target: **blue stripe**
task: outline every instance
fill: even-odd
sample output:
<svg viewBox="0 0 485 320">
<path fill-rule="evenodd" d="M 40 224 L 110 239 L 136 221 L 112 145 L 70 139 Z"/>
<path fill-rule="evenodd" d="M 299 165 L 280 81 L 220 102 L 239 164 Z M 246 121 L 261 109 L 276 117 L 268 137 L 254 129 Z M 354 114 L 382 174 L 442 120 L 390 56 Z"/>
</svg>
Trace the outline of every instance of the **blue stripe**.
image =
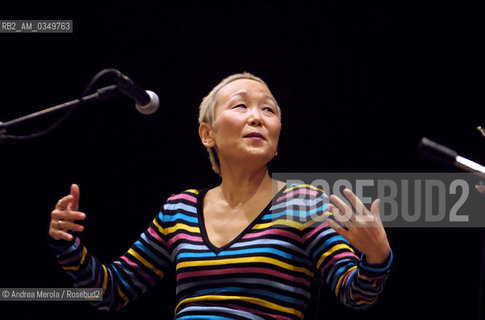
<svg viewBox="0 0 485 320">
<path fill-rule="evenodd" d="M 328 239 L 317 248 L 318 249 L 313 252 L 313 258 L 315 259 L 317 255 L 320 256 L 325 250 L 328 246 L 332 246 L 334 242 L 341 241 L 346 244 L 348 243 L 345 239 L 345 238 L 338 234 L 335 235 Z"/>
<path fill-rule="evenodd" d="M 167 211 L 172 211 L 183 210 L 188 212 L 195 213 L 197 212 L 197 209 L 195 205 L 189 205 L 182 203 L 169 203 L 164 206 L 164 209 Z"/>
<path fill-rule="evenodd" d="M 160 246 L 154 242 L 149 239 L 146 235 L 146 233 L 143 233 L 141 236 L 142 239 L 147 242 L 149 246 L 153 247 L 157 253 L 160 253 L 163 254 L 170 262 L 171 258 L 168 252 L 165 247 Z"/>
<path fill-rule="evenodd" d="M 124 278 L 119 271 L 118 271 L 116 266 L 112 264 L 111 267 L 111 268 L 114 272 L 119 280 L 123 283 L 123 288 L 124 288 L 129 291 L 132 297 L 136 297 L 137 295 L 135 291 L 133 290 L 129 284 Z"/>
<path fill-rule="evenodd" d="M 182 316 L 175 319 L 203 319 L 208 320 L 206 319 L 221 320 L 234 320 L 234 318 L 231 318 L 219 316 L 215 316 L 211 315 L 212 316 L 206 315 L 189 315 L 185 316 Z"/>
<path fill-rule="evenodd" d="M 270 208 L 273 210 L 279 209 L 281 208 L 285 208 L 285 209 L 291 206 L 296 206 L 311 207 L 316 205 L 317 203 L 322 202 L 328 202 L 328 197 L 324 196 L 325 197 L 319 197 L 308 199 L 296 198 L 295 200 L 294 198 L 290 199 L 286 199 L 279 203 L 275 204 Z"/>
<path fill-rule="evenodd" d="M 204 313 L 213 314 L 217 312 L 240 316 L 241 317 L 243 317 L 247 319 L 256 320 L 264 320 L 264 319 L 260 317 L 245 311 L 228 308 L 224 307 L 206 306 L 188 306 L 178 313 L 180 315 L 187 312 L 191 312 Z"/>
<path fill-rule="evenodd" d="M 198 218 L 196 217 L 189 216 L 183 213 L 179 213 L 172 215 L 166 215 L 165 217 L 165 221 L 163 222 L 173 222 L 177 220 L 181 220 L 192 223 L 198 223 Z"/>
<path fill-rule="evenodd" d="M 343 266 L 337 269 L 338 270 L 334 272 L 334 278 L 331 287 L 335 289 L 338 282 L 338 281 L 341 277 L 341 275 L 345 273 L 351 266 L 352 268 L 352 264 L 347 264 Z M 357 271 L 356 270 L 356 269 L 352 271 L 353 272 Z M 341 285 L 343 284 L 342 282 Z"/>
<path fill-rule="evenodd" d="M 124 270 L 126 274 L 128 274 L 134 285 L 135 286 L 142 289 L 143 293 L 144 292 L 147 290 L 147 286 L 139 281 L 136 277 L 134 273 L 127 268 L 126 268 L 122 265 L 127 262 L 123 261 L 123 263 L 120 261 L 116 261 L 112 263 L 118 266 L 119 268 Z"/>
<path fill-rule="evenodd" d="M 147 248 L 145 246 L 140 240 L 137 240 L 134 245 L 136 247 L 146 254 L 160 265 L 168 269 L 170 269 L 170 267 L 166 261 L 162 260 L 156 255 L 154 254 Z M 135 262 L 139 260 L 135 258 Z"/>
<path fill-rule="evenodd" d="M 303 259 L 293 255 L 277 249 L 271 248 L 250 248 L 248 249 L 244 249 L 228 251 L 224 251 L 220 252 L 218 256 L 230 256 L 248 254 L 257 254 L 268 253 L 276 255 L 291 260 L 301 262 L 307 262 Z M 194 258 L 213 257 L 217 256 L 212 252 L 183 252 L 178 255 L 179 259 L 188 258 Z"/>
<path fill-rule="evenodd" d="M 257 289 L 251 288 L 251 289 L 236 287 L 225 287 L 218 289 L 210 289 L 200 290 L 193 293 L 191 297 L 197 296 L 198 297 L 206 295 L 211 295 L 223 293 L 249 293 L 250 290 L 250 296 L 254 297 L 254 294 L 258 294 L 263 296 L 275 298 L 282 301 L 289 303 L 296 304 L 306 309 L 306 303 L 298 299 L 295 299 L 291 297 L 280 295 L 282 294 L 277 294 L 271 291 L 261 289 Z M 183 298 L 179 300 L 186 299 Z"/>
<path fill-rule="evenodd" d="M 264 215 L 261 220 L 274 220 L 279 217 L 284 216 L 289 217 L 289 219 L 287 220 L 305 219 L 312 215 L 314 215 L 318 213 L 318 216 L 321 216 L 324 212 L 328 211 L 328 204 L 325 204 L 325 205 L 315 208 L 309 211 L 288 210 L 277 213 L 273 213 Z"/>
</svg>

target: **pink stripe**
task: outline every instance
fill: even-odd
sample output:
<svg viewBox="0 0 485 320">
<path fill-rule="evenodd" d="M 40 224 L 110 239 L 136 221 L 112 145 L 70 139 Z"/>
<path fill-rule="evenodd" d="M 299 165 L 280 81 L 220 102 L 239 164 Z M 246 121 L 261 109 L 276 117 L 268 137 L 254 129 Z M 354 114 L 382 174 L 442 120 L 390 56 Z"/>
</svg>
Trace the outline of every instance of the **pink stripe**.
<svg viewBox="0 0 485 320">
<path fill-rule="evenodd" d="M 179 194 L 169 198 L 168 199 L 167 201 L 177 200 L 180 199 L 184 199 L 195 203 L 197 202 L 197 198 L 193 196 L 186 194 Z"/>
<path fill-rule="evenodd" d="M 369 302 L 373 302 L 371 303 L 375 302 L 376 299 L 375 298 L 371 298 L 366 296 L 364 296 L 361 294 L 356 293 L 356 294 L 353 293 L 354 300 L 357 300 L 358 297 L 360 300 L 368 301 Z"/>
<path fill-rule="evenodd" d="M 323 229 L 329 227 L 328 223 L 326 220 L 324 223 L 317 225 L 319 226 L 315 228 L 314 227 L 312 231 L 308 233 L 303 236 L 302 241 L 302 242 L 306 242 L 305 241 L 316 233 L 321 231 Z"/>
<path fill-rule="evenodd" d="M 138 271 L 138 273 L 142 275 L 149 283 L 153 285 L 155 284 L 155 280 L 143 271 L 139 265 L 133 262 L 126 257 L 125 256 L 121 256 L 121 259 Z"/>
<path fill-rule="evenodd" d="M 347 257 L 358 258 L 354 253 L 350 252 L 343 252 L 332 257 L 332 259 L 325 264 L 321 269 L 321 273 L 323 276 L 323 274 L 328 267 L 334 264 L 337 260 Z"/>
<path fill-rule="evenodd" d="M 72 258 L 66 259 L 60 259 L 58 260 L 60 264 L 66 264 L 76 259 L 78 259 L 80 260 L 82 256 L 82 247 L 81 250 L 79 254 Z M 79 249 L 80 243 L 80 238 L 78 237 L 76 237 L 75 241 L 75 246 L 76 244 Z M 62 254 L 58 257 L 62 256 Z M 73 248 L 74 246 L 74 245 L 72 246 Z"/>
<path fill-rule="evenodd" d="M 168 240 L 168 244 L 171 246 L 172 245 L 177 241 L 181 239 L 188 240 L 196 242 L 202 242 L 202 238 L 197 236 L 194 236 L 186 234 L 180 233 L 173 237 Z"/>
<path fill-rule="evenodd" d="M 270 234 L 283 236 L 294 239 L 298 241 L 300 241 L 300 237 L 297 235 L 288 231 L 280 229 L 269 229 L 264 231 L 255 233 L 249 233 L 243 236 L 242 239 L 246 239 L 262 237 L 266 235 L 270 235 Z"/>
<path fill-rule="evenodd" d="M 372 281 L 379 280 L 385 277 L 385 275 L 381 275 L 383 276 L 373 277 L 367 277 L 368 281 Z"/>
<path fill-rule="evenodd" d="M 287 320 L 291 320 L 291 318 L 284 316 L 267 313 L 262 311 L 250 308 L 245 308 L 238 305 L 229 304 L 228 307 L 243 311 L 247 312 L 251 314 L 257 314 L 271 317 L 272 319 Z"/>
<path fill-rule="evenodd" d="M 162 239 L 156 231 L 151 227 L 148 228 L 148 233 L 161 243 L 164 245 L 162 246 L 168 247 L 168 245 L 166 241 Z"/>
<path fill-rule="evenodd" d="M 287 274 L 270 269 L 264 268 L 255 268 L 248 267 L 244 268 L 230 268 L 214 270 L 207 270 L 187 272 L 181 272 L 177 273 L 177 281 L 185 278 L 194 277 L 209 276 L 217 274 L 229 274 L 252 273 L 260 273 L 265 274 L 295 282 L 302 283 L 309 287 L 310 285 L 310 281 L 300 277 L 291 276 Z"/>
<path fill-rule="evenodd" d="M 347 273 L 343 279 L 341 284 L 343 287 L 344 283 L 346 283 L 351 274 L 354 274 L 352 273 L 356 272 L 356 270 L 352 270 L 351 272 L 347 272 Z"/>
<path fill-rule="evenodd" d="M 63 265 L 65 265 L 75 261 L 79 261 L 79 264 L 82 257 L 82 250 L 80 253 L 75 256 L 72 257 L 64 260 L 59 260 L 59 263 Z"/>
<path fill-rule="evenodd" d="M 298 189 L 278 198 L 277 201 L 280 201 L 292 196 L 296 194 L 303 194 L 315 196 L 319 193 L 315 190 L 307 189 Z"/>
</svg>

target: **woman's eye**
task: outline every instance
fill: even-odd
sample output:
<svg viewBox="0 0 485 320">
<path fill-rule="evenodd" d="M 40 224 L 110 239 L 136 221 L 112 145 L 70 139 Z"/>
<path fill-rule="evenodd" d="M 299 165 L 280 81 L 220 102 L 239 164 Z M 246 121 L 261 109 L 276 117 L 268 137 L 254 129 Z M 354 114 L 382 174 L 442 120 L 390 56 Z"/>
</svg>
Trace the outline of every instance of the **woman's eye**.
<svg viewBox="0 0 485 320">
<path fill-rule="evenodd" d="M 247 108 L 245 104 L 239 104 L 235 106 L 234 105 L 233 109 L 240 108 Z"/>
<path fill-rule="evenodd" d="M 270 107 L 266 107 L 262 110 L 267 111 L 273 113 L 275 113 L 274 109 Z"/>
</svg>

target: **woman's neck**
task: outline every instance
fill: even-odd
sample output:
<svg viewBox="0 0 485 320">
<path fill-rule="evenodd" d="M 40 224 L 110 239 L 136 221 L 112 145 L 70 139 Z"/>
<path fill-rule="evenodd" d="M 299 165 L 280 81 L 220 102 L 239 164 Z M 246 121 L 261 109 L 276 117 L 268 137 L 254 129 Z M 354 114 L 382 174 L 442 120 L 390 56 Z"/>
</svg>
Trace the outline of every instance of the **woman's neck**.
<svg viewBox="0 0 485 320">
<path fill-rule="evenodd" d="M 270 177 L 266 166 L 261 167 L 260 169 L 248 170 L 248 168 L 232 168 L 232 170 L 225 170 L 221 167 L 221 173 L 222 181 L 220 186 L 216 188 L 222 200 L 225 200 L 230 207 L 235 208 L 242 205 L 255 196 L 270 196 L 272 191 L 272 184 L 273 180 Z"/>
</svg>

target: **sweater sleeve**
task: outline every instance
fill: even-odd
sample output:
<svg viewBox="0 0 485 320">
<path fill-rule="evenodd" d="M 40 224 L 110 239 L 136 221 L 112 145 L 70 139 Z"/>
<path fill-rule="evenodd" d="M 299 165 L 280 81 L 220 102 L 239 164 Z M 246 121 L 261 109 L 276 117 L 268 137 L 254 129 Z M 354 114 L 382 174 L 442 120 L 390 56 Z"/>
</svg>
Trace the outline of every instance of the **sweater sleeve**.
<svg viewBox="0 0 485 320">
<path fill-rule="evenodd" d="M 392 250 L 386 261 L 381 265 L 376 266 L 368 264 L 364 256 L 361 259 L 345 238 L 338 234 L 334 229 L 330 227 L 326 219 L 331 218 L 331 214 L 328 210 L 328 196 L 324 193 L 318 196 L 322 198 L 317 201 L 319 209 L 319 218 L 309 223 L 310 227 L 306 229 L 306 234 L 303 235 L 307 252 L 313 263 L 317 272 L 316 276 L 321 277 L 329 286 L 341 303 L 347 306 L 357 309 L 365 309 L 375 304 L 384 287 L 386 280 L 388 277 L 392 260 Z"/>
<path fill-rule="evenodd" d="M 72 279 L 75 287 L 86 288 L 102 288 L 103 301 L 90 302 L 100 310 L 118 310 L 145 292 L 167 273 L 171 271 L 171 263 L 170 248 L 164 236 L 163 220 L 164 216 L 162 209 L 159 214 L 152 222 L 149 227 L 130 248 L 120 257 L 108 265 L 101 263 L 97 258 L 90 254 L 77 235 L 71 242 L 51 239 L 51 246 L 55 251 L 58 262 Z"/>
</svg>

